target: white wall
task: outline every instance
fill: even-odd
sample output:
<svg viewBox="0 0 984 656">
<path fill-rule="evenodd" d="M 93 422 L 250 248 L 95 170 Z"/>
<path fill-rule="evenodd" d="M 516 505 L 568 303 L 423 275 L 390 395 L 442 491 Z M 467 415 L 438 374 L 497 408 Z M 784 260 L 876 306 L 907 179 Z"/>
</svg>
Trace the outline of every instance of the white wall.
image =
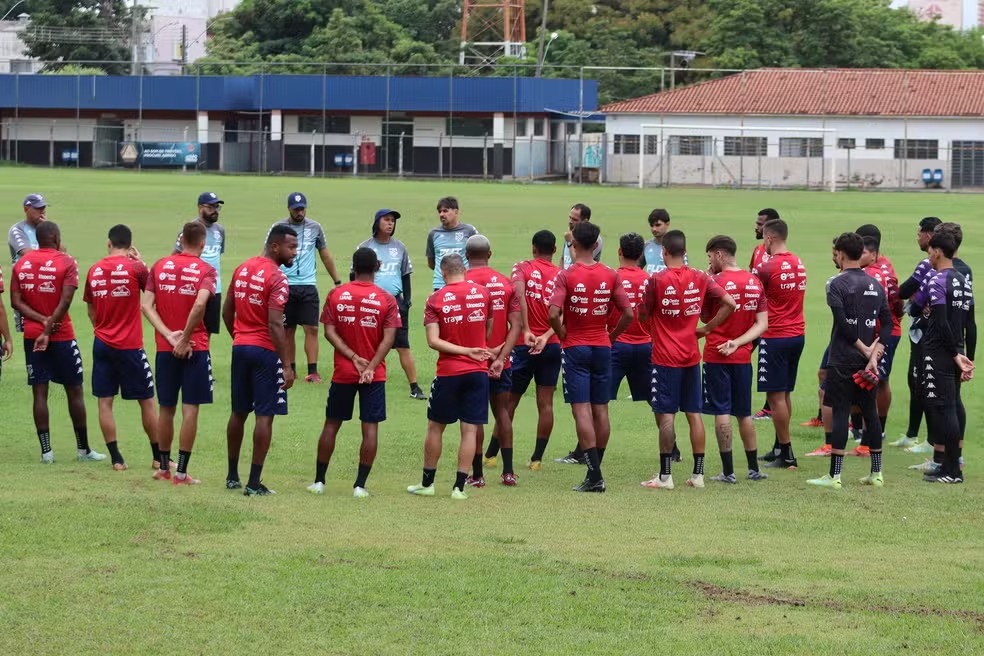
<svg viewBox="0 0 984 656">
<path fill-rule="evenodd" d="M 198 137 L 197 119 L 192 117 L 186 120 L 146 119 L 139 121 L 135 119 L 127 119 L 123 121 L 125 138 L 129 140 L 168 142 L 197 141 Z M 208 122 L 209 128 L 209 143 L 215 143 L 222 142 L 223 138 L 224 126 L 222 121 L 212 120 Z"/>
<path fill-rule="evenodd" d="M 48 141 L 52 138 L 56 141 L 92 141 L 96 119 L 81 119 L 77 121 L 74 117 L 63 119 L 33 118 L 4 118 L 5 129 L 4 133 L 7 138 L 15 140 L 32 141 Z"/>
<path fill-rule="evenodd" d="M 382 117 L 376 116 L 350 116 L 350 134 L 315 134 L 315 145 L 330 145 L 334 146 L 349 145 L 362 141 L 362 137 L 367 137 L 380 146 L 382 139 Z M 310 132 L 298 133 L 299 116 L 287 114 L 283 116 L 284 145 L 303 145 L 307 146 L 311 145 L 312 136 Z"/>
</svg>

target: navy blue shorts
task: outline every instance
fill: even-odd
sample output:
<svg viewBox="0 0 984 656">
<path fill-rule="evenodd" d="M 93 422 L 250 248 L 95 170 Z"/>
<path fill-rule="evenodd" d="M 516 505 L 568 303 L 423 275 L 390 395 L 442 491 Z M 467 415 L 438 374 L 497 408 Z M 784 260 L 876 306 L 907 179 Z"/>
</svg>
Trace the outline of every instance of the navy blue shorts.
<svg viewBox="0 0 984 656">
<path fill-rule="evenodd" d="M 531 381 L 539 387 L 556 387 L 561 369 L 561 348 L 559 344 L 547 344 L 541 353 L 531 356 L 527 346 L 516 346 L 511 354 L 512 392 L 517 395 L 524 395 Z"/>
<path fill-rule="evenodd" d="M 154 398 L 154 382 L 150 364 L 143 349 L 120 350 L 111 347 L 95 336 L 93 345 L 92 384 L 92 395 L 98 398 L 114 397 L 119 393 L 124 400 L 140 400 Z"/>
<path fill-rule="evenodd" d="M 446 425 L 459 421 L 470 424 L 483 425 L 488 423 L 489 389 L 489 375 L 485 372 L 473 372 L 454 376 L 437 376 L 432 382 L 427 414 L 429 420 Z"/>
<path fill-rule="evenodd" d="M 32 386 L 53 383 L 68 387 L 83 385 L 83 366 L 80 352 L 76 340 L 53 342 L 49 342 L 45 351 L 33 352 L 34 340 L 24 339 L 28 381 L 28 385 Z"/>
<path fill-rule="evenodd" d="M 590 403 L 596 405 L 608 405 L 611 387 L 611 370 L 612 348 L 603 346 L 577 346 L 562 349 L 563 389 L 565 402 L 569 404 L 582 403 Z"/>
<path fill-rule="evenodd" d="M 795 388 L 798 366 L 805 344 L 804 336 L 797 337 L 760 339 L 758 351 L 759 360 L 758 373 L 758 392 L 792 392 Z"/>
<path fill-rule="evenodd" d="M 706 363 L 703 366 L 703 413 L 710 415 L 729 415 L 739 418 L 751 416 L 753 371 L 751 363 L 740 364 Z"/>
<path fill-rule="evenodd" d="M 231 401 L 233 412 L 247 414 L 254 411 L 257 416 L 287 415 L 287 392 L 282 387 L 285 382 L 282 362 L 276 352 L 257 346 L 241 346 L 233 346 L 231 371 L 232 385 Z"/>
<path fill-rule="evenodd" d="M 359 398 L 360 421 L 366 423 L 378 423 L 386 420 L 386 413 L 385 382 L 380 381 L 368 384 L 346 383 L 331 382 L 326 404 L 326 419 L 341 421 L 347 421 L 352 419 L 356 394 Z"/>
<path fill-rule="evenodd" d="M 651 394 L 651 406 L 654 413 L 661 414 L 671 414 L 681 411 L 688 413 L 701 413 L 702 392 L 700 366 L 696 365 L 688 367 L 668 367 L 652 365 Z"/>
<path fill-rule="evenodd" d="M 499 379 L 494 379 L 490 377 L 490 395 L 505 393 L 508 393 L 512 391 L 512 367 L 503 369 Z"/>
<path fill-rule="evenodd" d="M 888 381 L 893 367 L 894 358 L 900 341 L 900 336 L 892 336 L 886 344 L 884 344 L 885 350 L 883 356 L 879 362 L 878 366 L 879 378 L 882 381 Z"/>
<path fill-rule="evenodd" d="M 188 405 L 198 405 L 211 404 L 213 400 L 213 381 L 209 351 L 193 351 L 191 357 L 187 359 L 175 358 L 170 352 L 160 351 L 156 354 L 155 362 L 158 402 L 161 407 L 177 407 L 179 391 L 182 403 Z"/>
<path fill-rule="evenodd" d="M 627 379 L 633 401 L 648 401 L 650 397 L 650 384 L 652 376 L 651 354 L 652 348 L 651 344 L 627 344 L 616 342 L 612 347 L 610 393 L 610 400 L 617 400 L 620 386 L 623 378 Z"/>
</svg>

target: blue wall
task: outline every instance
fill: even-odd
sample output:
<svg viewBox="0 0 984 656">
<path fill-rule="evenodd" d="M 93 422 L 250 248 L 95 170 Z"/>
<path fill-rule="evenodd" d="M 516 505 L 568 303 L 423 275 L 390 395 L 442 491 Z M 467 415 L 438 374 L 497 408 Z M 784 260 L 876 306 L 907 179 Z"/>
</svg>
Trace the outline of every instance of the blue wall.
<svg viewBox="0 0 984 656">
<path fill-rule="evenodd" d="M 382 112 L 386 110 L 412 112 L 541 113 L 548 109 L 571 112 L 581 109 L 581 90 L 579 80 L 521 78 L 338 76 L 306 76 L 292 75 L 175 77 L 155 76 L 131 77 L 109 76 L 0 75 L 0 109 L 76 109 L 87 110 L 254 111 L 265 109 L 300 111 L 359 111 Z M 583 110 L 597 110 L 597 80 L 584 80 Z"/>
</svg>

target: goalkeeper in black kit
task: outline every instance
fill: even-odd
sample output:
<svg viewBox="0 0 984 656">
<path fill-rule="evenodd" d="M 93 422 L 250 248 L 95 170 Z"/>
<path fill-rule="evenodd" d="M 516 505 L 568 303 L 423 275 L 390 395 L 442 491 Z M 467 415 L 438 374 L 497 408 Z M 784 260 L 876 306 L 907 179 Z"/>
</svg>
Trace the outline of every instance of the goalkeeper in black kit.
<svg viewBox="0 0 984 656">
<path fill-rule="evenodd" d="M 876 397 L 878 378 L 877 367 L 894 327 L 883 286 L 862 270 L 859 263 L 864 247 L 862 236 L 855 233 L 844 233 L 833 242 L 833 258 L 842 271 L 828 283 L 827 302 L 833 315 L 833 325 L 830 342 L 824 398 L 824 404 L 832 409 L 832 448 L 829 474 L 806 481 L 811 485 L 841 490 L 841 472 L 849 431 L 848 426 L 852 405 L 859 406 L 863 415 L 866 443 L 870 445 L 871 473 L 860 481 L 864 485 L 882 486 L 882 430 L 878 416 Z"/>
</svg>

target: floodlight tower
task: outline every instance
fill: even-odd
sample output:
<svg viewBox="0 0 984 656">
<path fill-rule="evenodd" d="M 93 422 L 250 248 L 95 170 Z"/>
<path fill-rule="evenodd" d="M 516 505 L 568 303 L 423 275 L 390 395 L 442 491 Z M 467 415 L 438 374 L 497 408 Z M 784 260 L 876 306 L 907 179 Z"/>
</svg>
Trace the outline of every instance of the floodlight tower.
<svg viewBox="0 0 984 656">
<path fill-rule="evenodd" d="M 480 67 L 494 66 L 500 56 L 518 57 L 525 57 L 526 30 L 525 23 L 525 0 L 464 0 L 462 12 L 462 27 L 459 60 L 459 64 Z"/>
</svg>

